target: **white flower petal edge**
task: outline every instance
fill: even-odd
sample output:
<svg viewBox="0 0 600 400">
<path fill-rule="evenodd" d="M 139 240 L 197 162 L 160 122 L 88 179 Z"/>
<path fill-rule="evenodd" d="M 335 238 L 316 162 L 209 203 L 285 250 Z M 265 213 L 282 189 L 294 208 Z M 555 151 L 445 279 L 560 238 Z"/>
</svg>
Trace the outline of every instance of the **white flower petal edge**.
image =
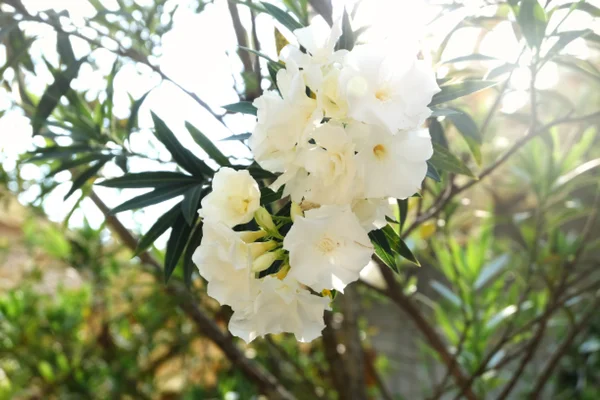
<svg viewBox="0 0 600 400">
<path fill-rule="evenodd" d="M 252 261 L 251 245 L 246 244 L 240 237 L 240 235 L 221 222 L 206 221 L 203 226 L 203 238 L 201 244 L 193 254 L 192 259 L 199 271 L 200 275 L 208 281 L 208 295 L 220 303 L 236 307 L 245 305 L 252 299 L 250 290 L 252 277 L 250 268 Z"/>
<path fill-rule="evenodd" d="M 416 58 L 416 48 L 410 45 L 394 47 L 394 51 L 390 53 L 390 47 L 385 43 L 377 45 L 368 44 L 356 46 L 347 56 L 340 78 L 340 87 L 347 97 L 349 116 L 361 122 L 380 125 L 387 128 L 390 132 L 395 133 L 401 129 L 413 129 L 422 125 L 431 112 L 428 106 L 434 94 L 440 91 L 436 81 L 434 72 L 430 65 Z"/>
<path fill-rule="evenodd" d="M 383 198 L 381 199 L 356 199 L 352 204 L 352 212 L 356 215 L 362 226 L 367 232 L 385 227 L 388 223 L 385 217 L 393 217 L 393 211 L 387 198 Z"/>
<path fill-rule="evenodd" d="M 320 336 L 321 332 L 325 326 L 323 318 L 324 311 L 329 309 L 330 298 L 313 295 L 299 285 L 297 281 L 289 277 L 281 280 L 273 276 L 268 276 L 255 282 L 254 292 L 256 296 L 254 302 L 241 309 L 236 310 L 229 321 L 229 329 L 232 334 L 241 338 L 248 343 L 257 337 L 261 337 L 267 334 L 274 334 L 286 332 L 294 333 L 298 341 L 309 342 Z"/>
<path fill-rule="evenodd" d="M 427 160 L 434 154 L 428 129 L 421 129 L 409 131 L 399 131 L 396 135 L 392 135 L 386 128 L 372 125 L 368 127 L 371 131 L 363 139 L 358 147 L 357 160 L 362 169 L 364 176 L 364 189 L 363 198 L 377 198 L 390 197 L 401 199 L 411 196 L 419 190 L 427 172 Z"/>
<path fill-rule="evenodd" d="M 212 186 L 212 192 L 202 199 L 199 215 L 206 220 L 220 221 L 230 227 L 249 222 L 253 217 L 254 212 L 260 207 L 260 192 L 258 184 L 251 176 L 247 170 L 243 170 L 237 171 L 231 168 L 223 167 L 214 175 Z"/>
<path fill-rule="evenodd" d="M 348 284 L 358 279 L 360 270 L 367 264 L 373 253 L 373 247 L 366 232 L 361 226 L 358 220 L 351 210 L 349 205 L 341 206 L 329 205 L 307 211 L 304 217 L 297 217 L 292 227 L 284 239 L 283 247 L 289 251 L 291 269 L 288 273 L 289 278 L 293 278 L 319 292 L 325 289 L 335 289 L 342 292 Z"/>
</svg>

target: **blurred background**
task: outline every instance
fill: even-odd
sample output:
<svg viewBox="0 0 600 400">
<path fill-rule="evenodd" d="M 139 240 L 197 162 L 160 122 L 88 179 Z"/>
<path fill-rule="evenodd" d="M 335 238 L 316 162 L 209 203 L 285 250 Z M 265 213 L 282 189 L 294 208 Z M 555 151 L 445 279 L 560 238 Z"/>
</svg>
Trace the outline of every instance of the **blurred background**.
<svg viewBox="0 0 600 400">
<path fill-rule="evenodd" d="M 181 195 L 113 215 L 108 211 L 148 189 L 117 189 L 94 185 L 94 181 L 134 172 L 180 170 L 169 149 L 152 134 L 151 110 L 164 120 L 181 144 L 214 170 L 223 156 L 238 166 L 252 163 L 246 141 L 255 121 L 254 116 L 227 112 L 222 105 L 253 100 L 273 85 L 268 57 L 276 61 L 279 48 L 295 39 L 288 28 L 252 0 L 0 0 L 0 399 L 252 399 L 256 398 L 341 399 L 600 399 L 600 227 L 597 216 L 600 175 L 600 5 L 599 1 L 389 0 L 270 0 L 304 26 L 317 14 L 335 22 L 346 9 L 357 44 L 388 37 L 393 44 L 420 37 L 420 57 L 433 63 L 440 85 L 459 85 L 467 96 L 454 96 L 427 121 L 434 142 L 454 155 L 453 168 L 430 172 L 420 196 L 396 204 L 395 228 L 422 266 L 398 257 L 398 274 L 370 263 L 351 290 L 335 299 L 323 338 L 303 345 L 289 335 L 275 335 L 244 346 L 225 333 L 229 312 L 207 296 L 202 279 L 189 268 L 189 254 L 182 248 L 175 260 L 165 250 L 172 235 L 165 217 L 181 199 Z M 184 252 L 168 286 L 157 269 L 164 261 L 175 266 Z M 187 121 L 215 145 L 210 146 L 187 131 Z"/>
</svg>

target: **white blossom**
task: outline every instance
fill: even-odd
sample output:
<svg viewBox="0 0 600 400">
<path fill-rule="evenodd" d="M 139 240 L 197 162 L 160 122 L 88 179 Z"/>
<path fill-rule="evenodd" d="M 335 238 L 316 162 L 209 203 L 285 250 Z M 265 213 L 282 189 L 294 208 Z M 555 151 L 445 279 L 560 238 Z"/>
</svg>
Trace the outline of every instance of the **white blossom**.
<svg viewBox="0 0 600 400">
<path fill-rule="evenodd" d="M 393 136 L 387 129 L 374 125 L 370 125 L 368 135 L 362 138 L 357 148 L 357 160 L 362 169 L 364 176 L 364 187 L 363 198 L 377 198 L 390 197 L 401 199 L 411 196 L 419 190 L 427 172 L 427 161 L 433 154 L 431 139 L 427 129 L 420 129 L 408 131 L 400 131 Z"/>
<path fill-rule="evenodd" d="M 286 68 L 278 71 L 277 81 L 281 96 L 273 91 L 268 91 L 254 101 L 254 105 L 257 109 L 258 122 L 250 138 L 249 143 L 255 159 L 264 169 L 274 172 L 284 172 L 289 164 L 294 160 L 297 147 L 306 141 L 307 136 L 322 119 L 322 111 L 318 109 L 316 100 L 307 96 L 303 77 L 295 64 L 289 63 Z"/>
<path fill-rule="evenodd" d="M 421 126 L 431 113 L 428 107 L 433 95 L 440 91 L 432 67 L 424 61 L 416 59 L 416 49 L 410 45 L 390 47 L 387 43 L 376 45 L 367 44 L 356 46 L 346 57 L 340 79 L 341 89 L 347 97 L 349 116 L 361 122 L 382 125 L 394 134 L 401 129 L 413 129 Z"/>
<path fill-rule="evenodd" d="M 274 334 L 286 332 L 293 333 L 300 342 L 309 342 L 318 337 L 325 326 L 323 318 L 324 311 L 329 309 L 330 298 L 322 297 L 311 294 L 308 290 L 302 288 L 297 281 L 289 277 L 281 280 L 273 276 L 268 276 L 254 282 L 254 301 L 247 304 L 243 309 L 236 309 L 229 322 L 229 329 L 232 334 L 241 338 L 248 343 L 256 338 L 269 334 Z"/>
<path fill-rule="evenodd" d="M 235 308 L 243 306 L 252 300 L 250 289 L 253 276 L 251 269 L 254 259 L 275 246 L 272 242 L 245 243 L 243 238 L 251 236 L 240 232 L 236 232 L 221 222 L 207 220 L 203 226 L 203 237 L 200 245 L 193 254 L 192 259 L 199 271 L 200 275 L 208 281 L 207 289 L 209 296 L 217 300 L 221 304 L 226 304 Z"/>
<path fill-rule="evenodd" d="M 293 201 L 300 202 L 304 199 L 319 204 L 350 204 L 355 194 L 359 189 L 354 144 L 342 125 L 331 123 L 325 123 L 316 128 L 311 137 L 314 143 L 299 152 L 293 166 L 280 177 L 273 186 L 274 191 L 281 185 L 286 184 L 284 195 L 290 194 Z"/>
<path fill-rule="evenodd" d="M 238 171 L 223 166 L 214 176 L 212 184 L 212 192 L 202 199 L 199 215 L 206 220 L 220 221 L 230 227 L 240 224 L 246 223 L 252 220 L 254 212 L 260 207 L 260 191 L 257 183 L 251 176 L 247 170 L 242 170 Z"/>
<path fill-rule="evenodd" d="M 330 205 L 306 211 L 305 217 L 296 217 L 295 221 L 284 240 L 283 248 L 289 251 L 290 269 L 288 276 L 295 279 L 317 291 L 325 289 L 335 289 L 343 292 L 346 285 L 358 279 L 360 270 L 367 264 L 373 252 L 373 247 L 366 232 L 361 226 L 358 220 L 351 210 L 349 205 L 343 206 L 336 206 Z"/>
<path fill-rule="evenodd" d="M 386 217 L 392 217 L 393 215 L 388 198 L 382 198 L 380 199 L 355 199 L 351 207 L 353 212 L 359 220 L 362 227 L 368 232 L 375 229 L 380 229 L 386 226 L 388 222 L 387 222 Z"/>
<path fill-rule="evenodd" d="M 308 87 L 315 92 L 318 91 L 322 84 L 324 72 L 330 68 L 333 64 L 342 62 L 343 58 L 347 54 L 347 50 L 341 50 L 335 51 L 335 46 L 339 38 L 342 34 L 341 24 L 341 20 L 336 21 L 331 28 L 321 16 L 317 16 L 312 19 L 310 26 L 294 30 L 294 33 L 300 45 L 306 49 L 306 53 L 301 52 L 299 48 L 293 45 L 288 45 L 280 52 L 280 58 L 286 65 L 292 62 L 302 68 L 302 72 Z"/>
</svg>

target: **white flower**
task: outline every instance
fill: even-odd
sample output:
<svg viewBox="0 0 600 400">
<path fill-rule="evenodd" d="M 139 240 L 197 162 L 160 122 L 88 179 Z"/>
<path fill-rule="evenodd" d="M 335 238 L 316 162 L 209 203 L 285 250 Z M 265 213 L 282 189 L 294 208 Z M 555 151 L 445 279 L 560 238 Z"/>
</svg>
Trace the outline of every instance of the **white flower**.
<svg viewBox="0 0 600 400">
<path fill-rule="evenodd" d="M 260 207 L 260 191 L 257 183 L 251 176 L 247 170 L 242 170 L 238 171 L 223 166 L 214 176 L 212 184 L 212 192 L 203 198 L 199 212 L 200 216 L 207 220 L 221 221 L 230 227 L 240 224 L 246 223 L 252 220 L 254 212 Z"/>
<path fill-rule="evenodd" d="M 355 158 L 355 146 L 341 125 L 330 123 L 325 123 L 316 128 L 311 137 L 314 143 L 299 152 L 293 166 L 280 177 L 273 186 L 274 191 L 285 182 L 286 186 L 284 195 L 290 194 L 293 201 L 300 202 L 304 199 L 319 204 L 350 204 L 355 194 L 359 189 L 357 178 L 357 170 Z"/>
<path fill-rule="evenodd" d="M 325 116 L 329 118 L 345 119 L 347 117 L 348 109 L 348 104 L 344 95 L 342 95 L 339 85 L 341 71 L 337 68 L 333 67 L 327 73 L 324 77 L 317 95 L 318 106 L 323 110 Z"/>
<path fill-rule="evenodd" d="M 308 134 L 322 118 L 322 112 L 317 107 L 317 102 L 306 95 L 305 84 L 301 73 L 293 63 L 289 63 L 286 68 L 278 71 L 277 78 L 278 87 L 281 93 L 282 98 L 274 91 L 267 92 L 255 100 L 253 104 L 257 109 L 258 122 L 250 138 L 249 143 L 255 159 L 263 168 L 273 172 L 283 172 L 294 159 L 297 146 L 304 143 Z"/>
<path fill-rule="evenodd" d="M 293 45 L 288 45 L 280 52 L 280 58 L 286 65 L 292 62 L 301 68 L 307 84 L 313 91 L 318 91 L 321 86 L 323 78 L 323 72 L 335 63 L 340 63 L 348 52 L 345 50 L 334 51 L 337 42 L 342 33 L 341 24 L 341 20 L 336 21 L 331 28 L 321 16 L 315 16 L 308 27 L 297 29 L 293 32 L 297 39 L 300 45 L 306 49 L 308 54 L 301 52 L 299 48 Z"/>
<path fill-rule="evenodd" d="M 313 295 L 307 290 L 302 288 L 297 281 L 288 277 L 282 280 L 272 276 L 268 276 L 260 280 L 255 281 L 255 300 L 244 308 L 235 311 L 229 322 L 229 329 L 232 334 L 241 338 L 248 343 L 256 338 L 269 334 L 288 332 L 293 333 L 300 342 L 309 342 L 318 337 L 325 326 L 323 319 L 323 312 L 329 309 L 330 298 Z"/>
<path fill-rule="evenodd" d="M 289 251 L 291 269 L 287 275 L 317 291 L 325 289 L 335 289 L 343 292 L 345 286 L 358 279 L 360 270 L 367 264 L 373 254 L 373 247 L 366 232 L 362 227 L 348 205 L 344 206 L 325 206 L 307 211 L 304 218 L 298 216 L 284 240 L 284 248 Z"/>
<path fill-rule="evenodd" d="M 386 216 L 393 217 L 393 211 L 387 198 L 383 198 L 381 199 L 355 199 L 352 205 L 352 211 L 356 216 L 360 222 L 362 227 L 368 232 L 369 232 L 375 229 L 380 229 L 387 225 Z"/>
<path fill-rule="evenodd" d="M 360 142 L 357 146 L 358 153 L 356 157 L 363 169 L 364 179 L 364 190 L 362 198 L 374 198 L 393 197 L 399 199 L 407 198 L 419 190 L 427 171 L 426 161 L 432 156 L 433 151 L 428 129 L 422 129 L 407 131 L 399 131 L 396 135 L 392 135 L 388 130 L 371 124 L 369 133 Z"/>
<path fill-rule="evenodd" d="M 192 259 L 198 268 L 200 275 L 208 281 L 207 291 L 210 297 L 214 298 L 221 304 L 226 304 L 234 308 L 242 307 L 252 301 L 251 290 L 251 281 L 255 278 L 250 268 L 254 259 L 275 246 L 271 242 L 245 243 L 242 238 L 251 236 L 243 233 L 234 231 L 222 223 L 208 220 L 203 224 L 203 236 L 201 244 L 193 254 Z"/>
<path fill-rule="evenodd" d="M 350 117 L 365 123 L 382 125 L 393 133 L 401 129 L 413 129 L 422 125 L 426 118 L 430 116 L 431 112 L 428 106 L 434 94 L 440 91 L 435 79 L 435 75 L 430 65 L 421 60 L 417 60 L 415 48 L 408 46 L 394 46 L 392 49 L 389 44 L 357 46 L 347 55 L 340 79 L 341 88 L 347 97 Z"/>
</svg>

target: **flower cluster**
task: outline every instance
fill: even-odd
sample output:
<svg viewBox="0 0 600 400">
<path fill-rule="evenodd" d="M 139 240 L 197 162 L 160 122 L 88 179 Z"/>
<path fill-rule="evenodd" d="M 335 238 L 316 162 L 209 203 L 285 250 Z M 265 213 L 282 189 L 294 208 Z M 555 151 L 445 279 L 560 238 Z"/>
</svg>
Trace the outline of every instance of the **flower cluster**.
<svg viewBox="0 0 600 400">
<path fill-rule="evenodd" d="M 234 310 L 229 327 L 231 332 L 248 342 L 269 333 L 293 332 L 299 341 L 309 341 L 319 336 L 324 326 L 322 313 L 329 308 L 331 290 L 343 291 L 348 284 L 358 279 L 360 272 L 372 256 L 374 250 L 367 232 L 387 225 L 386 218 L 390 213 L 389 198 L 403 199 L 415 194 L 427 173 L 427 161 L 433 153 L 430 136 L 423 125 L 431 112 L 428 106 L 433 95 L 439 91 L 432 68 L 416 57 L 416 49 L 408 45 L 391 47 L 387 43 L 358 45 L 350 51 L 334 49 L 342 33 L 339 22 L 330 28 L 318 16 L 310 26 L 293 31 L 300 46 L 288 45 L 281 51 L 280 59 L 285 66 L 276 75 L 277 91 L 269 91 L 254 101 L 258 120 L 249 142 L 256 162 L 263 168 L 279 175 L 270 188 L 277 190 L 283 186 L 283 194 L 292 200 L 290 216 L 271 216 L 260 204 L 260 188 L 247 170 L 222 169 L 214 176 L 212 192 L 203 199 L 200 213 L 204 220 L 202 243 L 193 256 L 201 274 L 208 282 L 208 294 Z M 243 230 L 243 225 L 252 226 L 251 220 L 256 220 L 259 230 Z"/>
</svg>

